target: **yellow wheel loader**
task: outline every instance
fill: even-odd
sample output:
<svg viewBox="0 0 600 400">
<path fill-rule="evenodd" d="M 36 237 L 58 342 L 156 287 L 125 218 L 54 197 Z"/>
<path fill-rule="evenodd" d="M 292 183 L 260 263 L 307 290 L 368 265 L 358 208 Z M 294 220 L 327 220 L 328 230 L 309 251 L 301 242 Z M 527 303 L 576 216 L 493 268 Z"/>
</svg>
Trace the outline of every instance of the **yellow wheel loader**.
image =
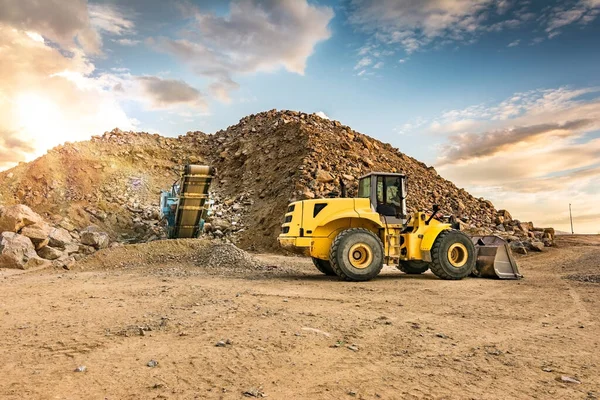
<svg viewBox="0 0 600 400">
<path fill-rule="evenodd" d="M 453 280 L 461 279 L 469 275 L 487 276 L 491 274 L 504 279 L 516 279 L 521 277 L 507 245 L 501 238 L 494 239 L 472 238 L 453 228 L 452 224 L 441 222 L 434 217 L 439 210 L 435 205 L 431 216 L 419 211 L 409 216 L 406 211 L 406 178 L 404 174 L 373 172 L 359 178 L 358 198 L 345 198 L 342 184 L 342 198 L 327 198 L 299 201 L 289 204 L 278 240 L 282 247 L 311 256 L 315 267 L 325 275 L 336 275 L 343 279 L 353 281 L 367 281 L 377 276 L 384 264 L 393 265 L 407 274 L 421 274 L 429 269 L 439 278 Z M 483 255 L 478 259 L 479 251 Z"/>
</svg>

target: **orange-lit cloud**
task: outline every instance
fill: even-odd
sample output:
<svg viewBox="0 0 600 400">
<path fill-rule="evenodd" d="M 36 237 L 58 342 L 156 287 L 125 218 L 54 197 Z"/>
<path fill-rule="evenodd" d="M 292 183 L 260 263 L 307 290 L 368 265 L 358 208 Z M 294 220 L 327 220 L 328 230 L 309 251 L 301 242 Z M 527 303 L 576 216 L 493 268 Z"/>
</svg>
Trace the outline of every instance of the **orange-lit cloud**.
<svg viewBox="0 0 600 400">
<path fill-rule="evenodd" d="M 560 88 L 556 89 L 516 94 L 511 98 L 495 106 L 482 105 L 446 112 L 429 126 L 432 134 L 447 138 L 447 142 L 439 148 L 438 170 L 443 176 L 465 187 L 476 195 L 492 199 L 497 207 L 510 209 L 517 217 L 535 221 L 543 225 L 554 225 L 563 230 L 569 230 L 568 203 L 586 218 L 578 217 L 576 231 L 597 233 L 600 228 L 600 219 L 596 219 L 588 211 L 600 198 L 600 138 L 596 137 L 600 129 L 600 101 L 598 88 L 575 89 Z"/>
<path fill-rule="evenodd" d="M 121 108 L 116 98 L 88 75 L 95 69 L 81 48 L 73 47 L 67 56 L 59 49 L 39 40 L 36 35 L 4 25 L 0 25 L 0 46 L 2 54 L 0 58 L 0 130 L 2 149 L 0 156 L 0 168 L 9 166 L 17 162 L 39 155 L 49 148 L 65 141 L 79 140 L 118 126 L 131 129 L 134 125 Z M 16 137 L 27 146 L 10 146 L 12 138 Z M 73 74 L 81 77 L 80 83 L 67 78 Z"/>
<path fill-rule="evenodd" d="M 132 100 L 144 104 L 153 109 L 159 108 L 188 107 L 206 109 L 206 103 L 199 91 L 182 81 L 149 76 L 137 77 L 115 71 L 111 74 L 96 74 L 92 57 L 102 53 L 102 36 L 106 35 L 118 41 L 135 32 L 135 23 L 123 10 L 113 5 L 89 5 L 83 0 L 66 1 L 58 0 L 39 1 L 29 0 L 0 0 L 0 97 L 0 170 L 42 154 L 50 148 L 67 141 L 83 140 L 113 128 L 134 129 L 139 122 L 128 116 L 121 105 L 123 100 Z M 118 85 L 127 90 L 116 90 Z"/>
</svg>

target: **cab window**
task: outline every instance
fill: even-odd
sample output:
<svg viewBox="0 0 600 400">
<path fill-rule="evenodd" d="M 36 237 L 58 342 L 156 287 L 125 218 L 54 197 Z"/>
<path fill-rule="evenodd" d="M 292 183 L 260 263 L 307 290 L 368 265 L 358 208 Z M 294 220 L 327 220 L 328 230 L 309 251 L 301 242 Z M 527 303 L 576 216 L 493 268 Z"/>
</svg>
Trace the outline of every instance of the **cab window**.
<svg viewBox="0 0 600 400">
<path fill-rule="evenodd" d="M 367 177 L 362 179 L 359 182 L 358 197 L 361 198 L 370 198 L 371 186 L 371 177 Z"/>
<path fill-rule="evenodd" d="M 381 214 L 390 216 L 397 215 L 402 213 L 402 193 L 401 180 L 399 177 L 391 176 L 383 176 L 377 178 L 377 194 L 376 198 L 377 202 L 377 211 Z"/>
<path fill-rule="evenodd" d="M 384 182 L 382 177 L 377 177 L 377 186 L 376 195 L 377 203 L 380 204 L 384 204 L 385 200 L 384 199 Z"/>
</svg>

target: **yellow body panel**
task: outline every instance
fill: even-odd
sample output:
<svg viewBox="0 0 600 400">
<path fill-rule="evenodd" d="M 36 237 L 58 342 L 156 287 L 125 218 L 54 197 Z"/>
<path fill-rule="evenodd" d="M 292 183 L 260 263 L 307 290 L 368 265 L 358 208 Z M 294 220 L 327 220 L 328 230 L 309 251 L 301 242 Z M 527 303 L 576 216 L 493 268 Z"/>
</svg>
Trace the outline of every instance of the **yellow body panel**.
<svg viewBox="0 0 600 400">
<path fill-rule="evenodd" d="M 418 260 L 431 261 L 431 249 L 435 240 L 442 231 L 450 229 L 450 225 L 442 223 L 433 219 L 426 225 L 427 215 L 419 212 L 414 214 L 408 226 L 397 223 L 386 223 L 383 217 L 372 209 L 369 198 L 328 198 L 324 199 L 307 200 L 291 203 L 288 207 L 281 233 L 278 239 L 282 247 L 309 255 L 313 257 L 325 260 L 329 259 L 329 250 L 334 239 L 341 231 L 351 228 L 364 228 L 376 234 L 381 240 L 384 245 L 384 253 L 387 264 L 401 260 Z"/>
</svg>

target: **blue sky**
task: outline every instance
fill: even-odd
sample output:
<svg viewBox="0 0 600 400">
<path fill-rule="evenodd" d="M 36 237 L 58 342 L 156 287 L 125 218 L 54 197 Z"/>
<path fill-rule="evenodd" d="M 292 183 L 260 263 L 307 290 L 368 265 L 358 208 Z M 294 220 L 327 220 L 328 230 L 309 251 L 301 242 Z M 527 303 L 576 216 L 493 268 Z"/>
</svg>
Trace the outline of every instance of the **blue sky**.
<svg viewBox="0 0 600 400">
<path fill-rule="evenodd" d="M 147 110 L 135 103 L 131 105 L 131 115 L 141 120 L 140 129 L 157 130 L 164 134 L 173 135 L 196 129 L 212 132 L 235 123 L 244 115 L 274 108 L 288 108 L 311 112 L 322 111 L 360 131 L 396 145 L 410 154 L 432 164 L 436 159 L 426 138 L 405 149 L 401 142 L 405 141 L 398 128 L 419 118 L 432 119 L 447 110 L 465 108 L 474 104 L 500 102 L 518 92 L 547 88 L 600 86 L 598 67 L 600 63 L 600 23 L 573 23 L 561 29 L 559 35 L 549 39 L 542 23 L 536 20 L 527 21 L 515 28 L 475 34 L 469 40 L 442 44 L 443 36 L 413 54 L 407 54 L 402 45 L 377 43 L 369 32 L 364 32 L 349 22 L 352 2 L 320 1 L 312 4 L 331 8 L 336 15 L 329 22 L 330 38 L 316 43 L 303 76 L 280 67 L 274 71 L 240 74 L 235 78 L 241 86 L 231 94 L 231 103 L 223 103 L 214 98 L 209 100 L 208 115 L 199 116 L 188 122 L 174 116 L 169 118 L 153 110 Z M 105 47 L 108 57 L 95 62 L 99 73 L 121 65 L 137 75 L 156 75 L 183 80 L 201 90 L 209 84 L 207 78 L 193 73 L 187 65 L 172 57 L 149 50 L 147 45 L 122 46 L 110 41 Z M 178 37 L 178 31 L 189 25 L 176 6 L 162 6 L 161 10 L 168 14 L 153 14 L 154 7 L 138 7 L 134 4 L 124 8 L 148 25 L 165 25 L 159 31 L 138 25 L 137 40 L 164 34 Z M 394 54 L 373 58 L 372 66 L 359 70 L 353 68 L 362 57 L 357 54 L 368 43 L 373 43 L 380 52 L 388 51 Z M 195 2 L 200 12 L 215 12 L 225 17 L 230 12 L 226 2 Z M 492 15 L 487 21 L 487 26 L 513 18 L 513 13 L 526 2 L 512 2 L 504 15 Z M 527 9 L 538 17 L 549 2 L 544 1 L 528 4 Z M 378 62 L 384 63 L 379 69 L 371 68 Z M 420 139 L 418 132 L 411 141 Z M 367 73 L 358 76 L 363 69 Z M 495 5 L 490 2 L 490 11 Z"/>
<path fill-rule="evenodd" d="M 335 1 L 279 0 L 192 1 L 166 2 L 155 0 L 113 1 L 49 0 L 41 5 L 32 0 L 0 0 L 0 6 L 9 12 L 0 15 L 1 44 L 7 49 L 0 63 L 0 105 L 4 106 L 0 143 L 0 167 L 36 156 L 64 140 L 83 140 L 116 126 L 173 136 L 198 129 L 210 133 L 234 124 L 245 115 L 275 108 L 319 112 L 396 147 L 407 154 L 435 166 L 440 173 L 476 195 L 492 199 L 498 208 L 509 208 L 516 216 L 565 229 L 569 201 L 577 212 L 576 226 L 587 232 L 600 232 L 600 214 L 592 210 L 600 188 L 600 0 L 538 1 L 494 0 L 341 0 Z"/>
</svg>

